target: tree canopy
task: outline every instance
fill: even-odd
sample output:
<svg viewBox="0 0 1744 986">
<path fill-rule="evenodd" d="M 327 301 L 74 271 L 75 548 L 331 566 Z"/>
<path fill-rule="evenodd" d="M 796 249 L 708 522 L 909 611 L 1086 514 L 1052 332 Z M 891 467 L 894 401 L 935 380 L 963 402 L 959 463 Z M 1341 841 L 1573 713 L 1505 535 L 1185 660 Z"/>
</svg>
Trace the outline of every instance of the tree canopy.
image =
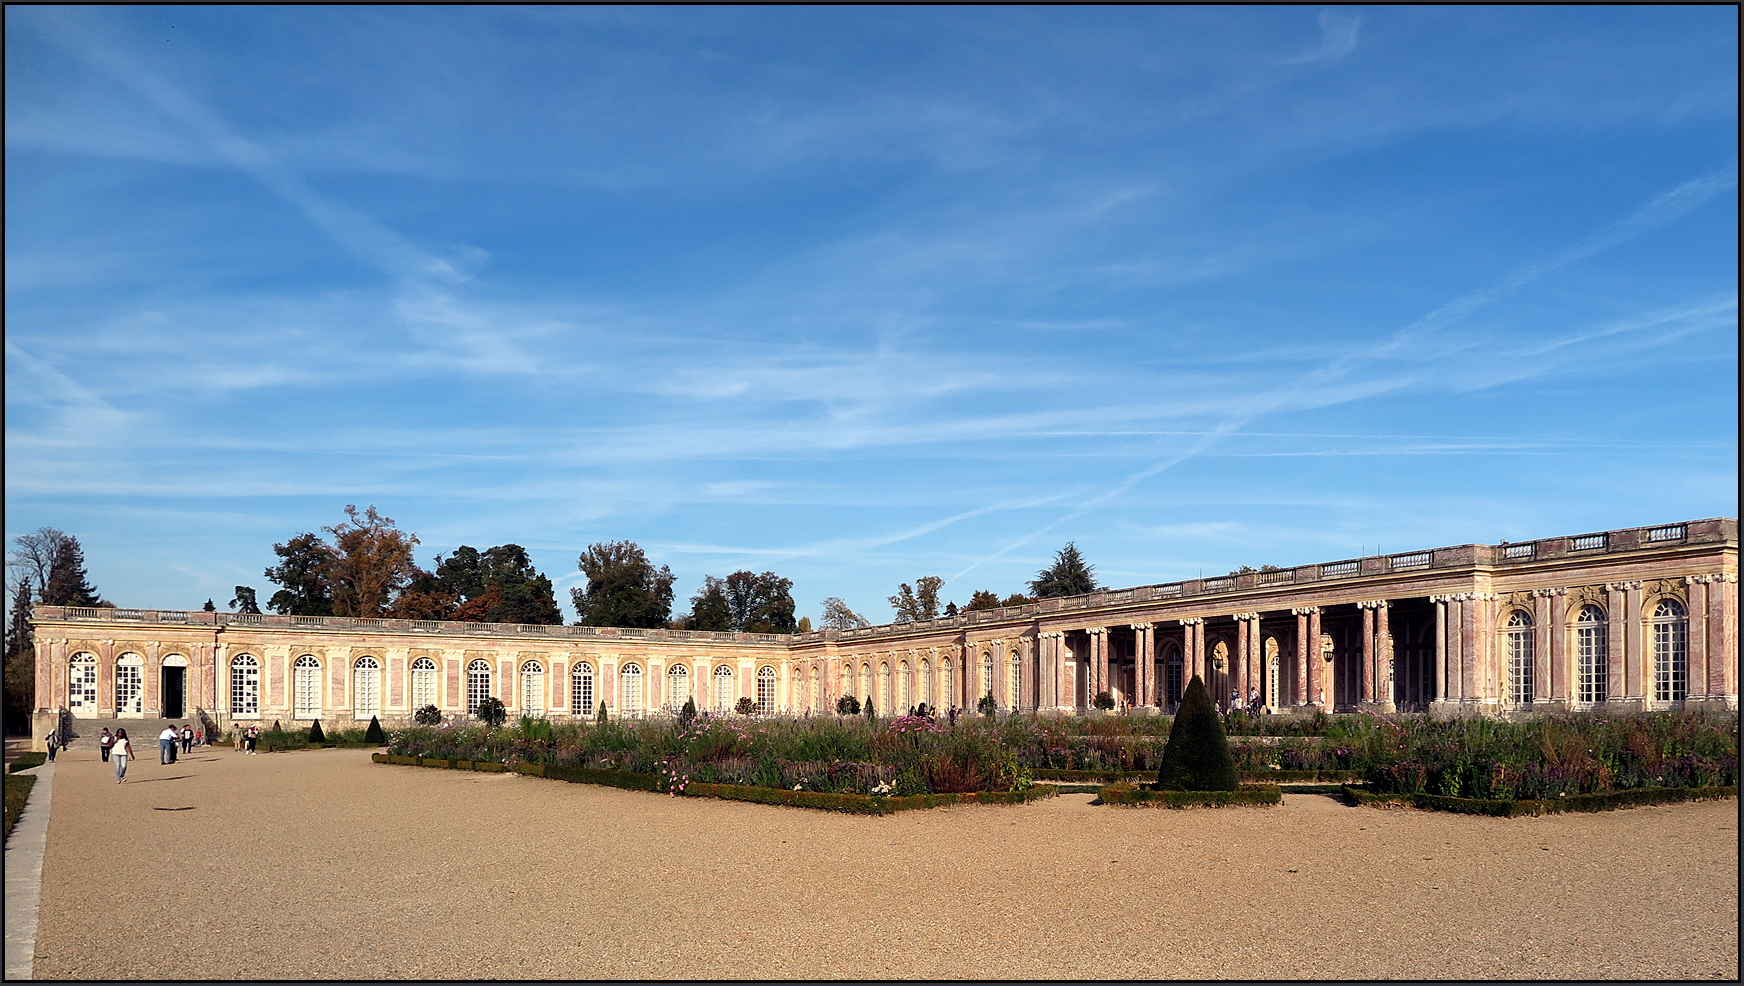
<svg viewBox="0 0 1744 986">
<path fill-rule="evenodd" d="M 771 572 L 757 574 L 742 569 L 723 579 L 705 575 L 704 585 L 692 599 L 692 613 L 687 625 L 688 629 L 769 633 L 794 633 L 796 628 L 795 605 L 791 595 L 792 582 Z"/>
<path fill-rule="evenodd" d="M 579 625 L 637 628 L 657 628 L 666 626 L 671 610 L 674 576 L 666 565 L 656 569 L 634 541 L 595 543 L 579 557 L 578 568 L 588 577 L 586 586 L 571 589 L 572 601 L 580 618 Z"/>
<path fill-rule="evenodd" d="M 1068 542 L 1056 555 L 1054 562 L 1049 568 L 1041 570 L 1035 579 L 1027 583 L 1035 598 L 1050 598 L 1085 594 L 1099 590 L 1094 575 L 1094 569 L 1084 561 L 1074 542 Z"/>
<path fill-rule="evenodd" d="M 257 614 L 261 612 L 257 600 L 256 592 L 252 587 L 239 585 L 234 587 L 234 595 L 229 604 L 230 608 L 242 614 Z"/>
<path fill-rule="evenodd" d="M 270 597 L 267 607 L 279 614 L 309 616 L 333 615 L 333 600 L 328 571 L 333 559 L 333 551 L 320 537 L 312 533 L 301 533 L 281 544 L 273 544 L 273 551 L 281 560 L 279 564 L 265 570 L 265 578 L 283 587 Z"/>
<path fill-rule="evenodd" d="M 55 549 L 47 580 L 42 592 L 44 605 L 87 607 L 96 607 L 102 602 L 94 586 L 89 584 L 81 547 L 76 537 L 64 534 Z"/>
<path fill-rule="evenodd" d="M 440 617 L 423 616 L 414 618 L 438 618 L 477 622 L 553 625 L 562 623 L 551 580 L 537 571 L 525 549 L 516 543 L 489 548 L 482 552 L 462 544 L 449 558 L 438 557 L 434 574 L 420 572 L 405 596 L 418 592 L 426 596 L 430 602 L 447 602 L 451 611 Z"/>
<path fill-rule="evenodd" d="M 412 551 L 419 542 L 416 535 L 398 530 L 392 518 L 381 516 L 372 505 L 360 514 L 354 505 L 346 505 L 346 522 L 323 529 L 333 536 L 334 544 L 328 571 L 332 589 L 333 613 L 338 616 L 371 617 L 386 615 L 392 603 L 417 572 Z"/>
<path fill-rule="evenodd" d="M 867 620 L 855 612 L 839 597 L 832 597 L 823 599 L 819 628 L 827 630 L 843 630 L 863 628 L 870 625 Z"/>
<path fill-rule="evenodd" d="M 940 614 L 939 592 L 944 584 L 944 579 L 937 576 L 928 576 L 917 579 L 913 587 L 906 583 L 901 584 L 897 593 L 887 598 L 895 613 L 894 622 L 903 623 L 934 619 Z"/>
</svg>

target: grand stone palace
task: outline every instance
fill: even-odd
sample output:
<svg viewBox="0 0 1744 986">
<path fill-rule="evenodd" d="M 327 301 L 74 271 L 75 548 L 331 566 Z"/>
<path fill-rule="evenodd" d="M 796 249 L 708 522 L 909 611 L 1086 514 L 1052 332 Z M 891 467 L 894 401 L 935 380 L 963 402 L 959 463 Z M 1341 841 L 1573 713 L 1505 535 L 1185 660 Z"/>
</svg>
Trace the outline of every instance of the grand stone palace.
<svg viewBox="0 0 1744 986">
<path fill-rule="evenodd" d="M 919 622 L 782 635 L 39 606 L 35 614 L 37 736 L 44 736 L 62 709 L 79 718 L 183 718 L 202 711 L 218 722 L 401 721 L 428 704 L 451 716 L 470 713 L 487 695 L 499 697 L 513 716 L 592 716 L 602 704 L 616 716 L 668 715 L 693 697 L 700 708 L 731 710 L 746 698 L 763 714 L 831 713 L 840 695 L 870 697 L 883 712 L 928 706 L 973 708 L 989 694 L 1003 711 L 1086 712 L 1103 691 L 1138 714 L 1169 711 L 1193 675 L 1202 675 L 1220 702 L 1255 695 L 1275 715 L 1312 710 L 1502 714 L 1551 709 L 1738 708 L 1738 523 L 1721 518 L 1494 545 L 1469 544 L 1092 593 Z"/>
</svg>

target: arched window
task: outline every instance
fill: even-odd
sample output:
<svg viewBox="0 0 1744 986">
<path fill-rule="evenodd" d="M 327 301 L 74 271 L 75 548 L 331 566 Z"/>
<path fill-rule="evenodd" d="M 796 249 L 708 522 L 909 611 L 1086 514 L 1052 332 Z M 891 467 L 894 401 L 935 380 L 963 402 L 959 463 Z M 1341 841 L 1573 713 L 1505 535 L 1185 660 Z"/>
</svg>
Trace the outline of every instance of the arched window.
<svg viewBox="0 0 1744 986">
<path fill-rule="evenodd" d="M 260 668 L 258 660 L 252 655 L 238 654 L 230 661 L 230 713 L 235 718 L 257 718 L 259 714 Z"/>
<path fill-rule="evenodd" d="M 93 654 L 82 652 L 71 657 L 69 673 L 69 708 L 76 716 L 82 713 L 88 716 L 95 715 L 97 707 L 97 661 Z"/>
<path fill-rule="evenodd" d="M 777 675 L 773 668 L 768 666 L 762 666 L 757 673 L 757 712 L 761 715 L 771 715 L 776 711 L 777 691 Z"/>
<path fill-rule="evenodd" d="M 856 693 L 857 689 L 855 686 L 853 665 L 845 663 L 841 671 L 841 695 L 852 695 Z"/>
<path fill-rule="evenodd" d="M 888 662 L 881 662 L 879 667 L 878 702 L 882 709 L 888 712 L 893 710 L 892 688 L 890 667 Z"/>
<path fill-rule="evenodd" d="M 419 658 L 411 664 L 411 674 L 412 706 L 414 710 L 437 705 L 437 669 L 434 661 L 428 658 Z"/>
<path fill-rule="evenodd" d="M 143 658 L 136 654 L 128 653 L 121 656 L 117 661 L 116 680 L 116 700 L 118 716 L 130 716 L 143 715 Z"/>
<path fill-rule="evenodd" d="M 732 711 L 735 700 L 734 674 L 730 666 L 722 664 L 716 667 L 713 673 L 713 705 L 716 712 L 725 713 Z"/>
<path fill-rule="evenodd" d="M 467 668 L 467 703 L 466 710 L 468 715 L 476 715 L 480 705 L 487 698 L 491 697 L 492 675 L 491 666 L 487 660 L 478 659 L 471 662 Z"/>
<path fill-rule="evenodd" d="M 898 671 L 898 687 L 899 693 L 897 710 L 906 713 L 914 704 L 914 693 L 912 683 L 912 672 L 909 663 L 904 661 L 899 664 Z"/>
<path fill-rule="evenodd" d="M 638 664 L 630 663 L 622 666 L 620 670 L 619 691 L 619 712 L 621 716 L 634 717 L 639 716 L 643 708 L 643 670 Z"/>
<path fill-rule="evenodd" d="M 920 662 L 920 701 L 927 705 L 930 710 L 936 705 L 932 669 L 929 661 L 924 659 Z"/>
<path fill-rule="evenodd" d="M 1515 610 L 1510 615 L 1505 633 L 1505 642 L 1507 685 L 1506 695 L 1510 703 L 1517 706 L 1530 706 L 1534 696 L 1534 648 L 1533 625 L 1531 616 L 1525 610 Z"/>
<path fill-rule="evenodd" d="M 667 669 L 667 705 L 673 711 L 679 711 L 690 698 L 690 685 L 688 668 L 681 664 L 674 664 Z"/>
<path fill-rule="evenodd" d="M 296 660 L 293 667 L 293 718 L 309 720 L 320 719 L 322 710 L 320 673 L 322 663 L 312 655 L 303 655 Z"/>
<path fill-rule="evenodd" d="M 947 658 L 941 665 L 943 673 L 943 691 L 942 702 L 950 706 L 955 706 L 955 663 L 953 659 Z"/>
<path fill-rule="evenodd" d="M 1659 702 L 1684 701 L 1688 690 L 1687 643 L 1687 621 L 1684 606 L 1675 600 L 1665 599 L 1656 606 L 1650 621 L 1654 669 L 1654 701 Z"/>
<path fill-rule="evenodd" d="M 1603 704 L 1608 698 L 1608 632 L 1603 611 L 1597 605 L 1587 605 L 1580 611 L 1576 624 L 1577 681 L 1578 701 L 1587 704 Z"/>
<path fill-rule="evenodd" d="M 594 671 L 592 665 L 586 662 L 578 662 L 571 670 L 570 678 L 571 692 L 571 707 L 573 715 L 581 718 L 595 714 Z"/>
<path fill-rule="evenodd" d="M 354 718 L 361 721 L 380 715 L 380 664 L 375 658 L 368 656 L 359 658 L 354 664 Z"/>
<path fill-rule="evenodd" d="M 994 662 L 992 653 L 988 652 L 983 654 L 981 672 L 982 672 L 980 693 L 984 696 L 989 697 L 993 696 L 994 685 L 993 680 Z"/>
<path fill-rule="evenodd" d="M 541 662 L 530 660 L 523 664 L 521 670 L 521 708 L 524 715 L 535 717 L 543 717 L 545 710 L 545 672 Z"/>
<path fill-rule="evenodd" d="M 1021 660 L 1018 654 L 1014 651 L 1010 654 L 1009 665 L 1008 693 L 1009 707 L 1014 712 L 1021 708 Z"/>
</svg>

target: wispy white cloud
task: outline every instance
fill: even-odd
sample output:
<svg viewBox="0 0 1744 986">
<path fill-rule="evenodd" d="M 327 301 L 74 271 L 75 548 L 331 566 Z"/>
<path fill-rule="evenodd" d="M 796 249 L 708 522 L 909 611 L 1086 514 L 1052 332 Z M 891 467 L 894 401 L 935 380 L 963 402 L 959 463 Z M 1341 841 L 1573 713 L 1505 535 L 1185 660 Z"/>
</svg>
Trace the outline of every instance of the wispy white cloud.
<svg viewBox="0 0 1744 986">
<path fill-rule="evenodd" d="M 1320 43 L 1314 48 L 1297 55 L 1279 60 L 1280 64 L 1290 65 L 1316 63 L 1335 63 L 1349 56 L 1358 47 L 1358 37 L 1362 23 L 1361 18 L 1342 14 L 1327 8 L 1319 13 L 1317 23 L 1321 33 Z"/>
</svg>

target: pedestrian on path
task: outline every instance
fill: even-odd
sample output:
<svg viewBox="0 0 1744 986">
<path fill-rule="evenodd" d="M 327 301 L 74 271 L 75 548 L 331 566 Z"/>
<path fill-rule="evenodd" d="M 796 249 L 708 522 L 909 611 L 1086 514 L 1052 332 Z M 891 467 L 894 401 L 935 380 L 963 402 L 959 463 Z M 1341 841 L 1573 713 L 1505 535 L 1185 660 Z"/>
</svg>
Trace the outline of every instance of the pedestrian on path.
<svg viewBox="0 0 1744 986">
<path fill-rule="evenodd" d="M 258 725 L 250 725 L 245 734 L 245 752 L 249 755 L 255 755 L 259 735 L 260 731 Z"/>
<path fill-rule="evenodd" d="M 181 753 L 188 754 L 191 750 L 194 738 L 194 733 L 191 725 L 185 724 L 181 731 Z"/>
<path fill-rule="evenodd" d="M 174 764 L 176 756 L 176 746 L 179 738 L 174 726 L 168 726 L 159 734 L 160 754 L 160 763 L 164 765 Z"/>
<path fill-rule="evenodd" d="M 58 731 L 52 729 L 46 738 L 47 762 L 51 763 L 55 762 L 57 749 L 56 745 L 58 741 Z"/>
<path fill-rule="evenodd" d="M 114 764 L 118 783 L 124 782 L 128 759 L 132 754 L 131 745 L 124 728 L 117 728 L 113 746 L 111 750 L 111 757 Z"/>
<path fill-rule="evenodd" d="M 103 762 L 108 763 L 110 756 L 111 748 L 115 742 L 115 738 L 108 728 L 104 728 L 99 739 L 99 745 L 101 758 Z"/>
<path fill-rule="evenodd" d="M 244 748 L 245 734 L 245 730 L 239 725 L 235 727 L 234 742 L 234 750 L 237 752 L 242 752 Z"/>
</svg>

